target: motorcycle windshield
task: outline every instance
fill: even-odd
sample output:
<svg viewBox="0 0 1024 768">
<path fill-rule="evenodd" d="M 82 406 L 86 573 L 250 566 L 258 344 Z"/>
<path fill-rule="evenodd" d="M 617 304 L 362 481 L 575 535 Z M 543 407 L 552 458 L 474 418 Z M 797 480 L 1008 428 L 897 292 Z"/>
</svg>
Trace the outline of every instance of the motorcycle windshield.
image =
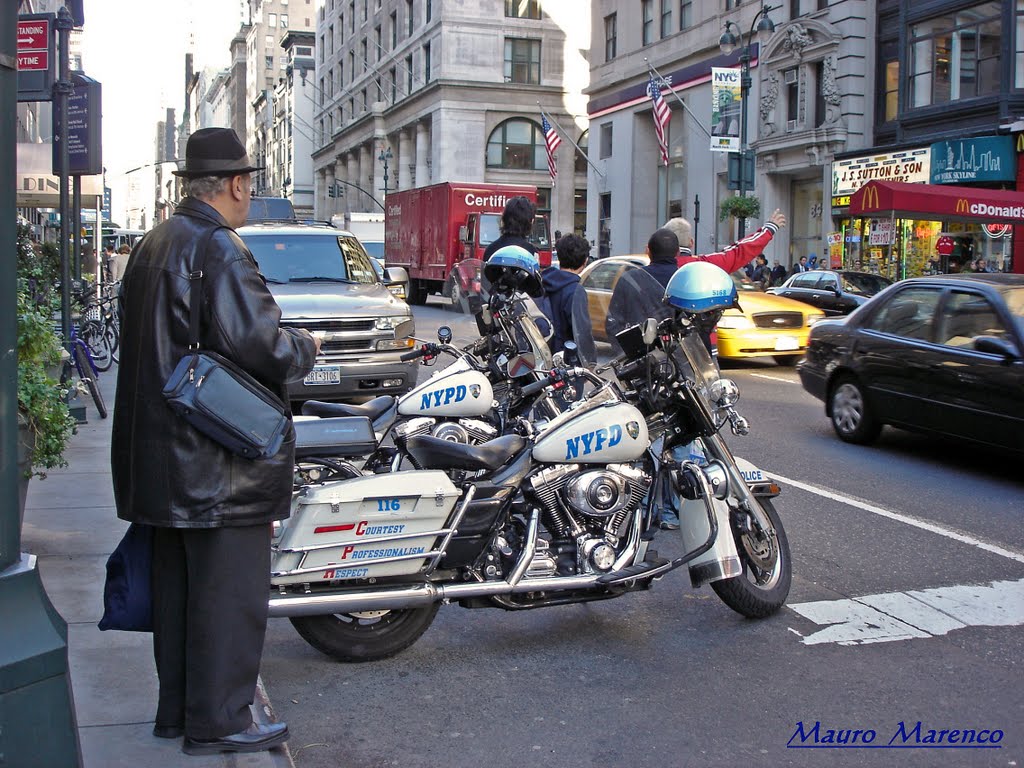
<svg viewBox="0 0 1024 768">
<path fill-rule="evenodd" d="M 592 366 L 597 362 L 597 355 L 592 326 L 588 296 L 585 290 L 577 286 L 571 305 L 572 338 L 577 345 L 581 364 Z"/>
<path fill-rule="evenodd" d="M 519 353 L 532 355 L 538 370 L 546 370 L 552 367 L 551 353 L 544 334 L 538 327 L 535 317 L 544 317 L 535 302 L 525 294 L 516 292 L 511 298 L 510 305 L 504 305 L 503 316 L 509 319 L 511 326 L 508 330 Z M 458 310 L 478 317 L 490 300 L 491 286 L 483 271 L 484 261 L 477 259 L 467 259 L 455 264 L 450 277 L 459 290 L 451 295 L 458 300 Z"/>
<path fill-rule="evenodd" d="M 615 286 L 609 306 L 606 328 L 618 355 L 623 352 L 614 334 L 632 326 L 642 327 L 648 319 L 653 319 L 660 324 L 667 319 L 676 317 L 676 310 L 662 300 L 666 290 L 655 278 L 641 268 L 633 268 L 621 275 Z M 713 384 L 721 378 L 718 367 L 701 338 L 701 334 L 685 313 L 680 313 L 678 320 L 672 324 L 671 341 L 667 346 L 679 376 L 688 378 L 694 384 L 691 389 L 700 401 L 707 414 L 713 414 L 718 410 L 710 393 Z"/>
</svg>

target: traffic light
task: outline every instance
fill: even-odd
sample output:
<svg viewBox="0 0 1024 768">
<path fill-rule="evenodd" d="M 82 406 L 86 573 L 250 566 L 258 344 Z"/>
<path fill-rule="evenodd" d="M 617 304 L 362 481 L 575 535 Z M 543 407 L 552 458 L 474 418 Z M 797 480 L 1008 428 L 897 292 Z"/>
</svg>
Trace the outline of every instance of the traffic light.
<svg viewBox="0 0 1024 768">
<path fill-rule="evenodd" d="M 343 189 L 339 183 L 336 182 L 330 186 L 328 190 L 328 196 L 332 198 L 339 198 L 343 197 Z"/>
<path fill-rule="evenodd" d="M 331 199 L 336 197 L 336 187 L 332 184 L 328 189 L 328 195 Z"/>
</svg>

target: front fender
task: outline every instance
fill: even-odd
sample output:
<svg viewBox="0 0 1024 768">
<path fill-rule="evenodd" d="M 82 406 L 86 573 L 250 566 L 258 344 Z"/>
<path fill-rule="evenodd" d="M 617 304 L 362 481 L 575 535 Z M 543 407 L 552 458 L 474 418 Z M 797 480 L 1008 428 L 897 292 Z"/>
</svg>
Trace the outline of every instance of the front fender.
<svg viewBox="0 0 1024 768">
<path fill-rule="evenodd" d="M 776 480 L 765 473 L 750 461 L 738 456 L 734 456 L 736 465 L 751 492 L 755 497 L 768 498 L 773 498 L 781 494 L 781 488 Z"/>
</svg>

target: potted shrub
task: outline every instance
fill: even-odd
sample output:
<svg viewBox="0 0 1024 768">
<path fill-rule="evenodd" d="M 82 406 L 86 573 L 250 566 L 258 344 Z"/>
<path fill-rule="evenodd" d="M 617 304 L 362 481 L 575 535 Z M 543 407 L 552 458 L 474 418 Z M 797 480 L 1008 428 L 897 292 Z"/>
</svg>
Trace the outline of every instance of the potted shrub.
<svg viewBox="0 0 1024 768">
<path fill-rule="evenodd" d="M 64 351 L 53 326 L 51 301 L 46 298 L 39 302 L 27 279 L 20 279 L 17 293 L 17 356 L 18 360 L 17 407 L 19 434 L 19 493 L 22 517 L 28 481 L 33 474 L 43 478 L 46 470 L 67 465 L 63 455 L 75 427 L 75 421 L 69 414 L 66 402 L 66 392 L 57 380 Z M 18 228 L 19 267 L 33 246 L 27 236 L 27 229 Z"/>
<path fill-rule="evenodd" d="M 720 208 L 719 213 L 721 222 L 731 217 L 738 219 L 758 218 L 761 213 L 760 200 L 754 196 L 733 196 L 727 197 L 720 202 Z"/>
</svg>

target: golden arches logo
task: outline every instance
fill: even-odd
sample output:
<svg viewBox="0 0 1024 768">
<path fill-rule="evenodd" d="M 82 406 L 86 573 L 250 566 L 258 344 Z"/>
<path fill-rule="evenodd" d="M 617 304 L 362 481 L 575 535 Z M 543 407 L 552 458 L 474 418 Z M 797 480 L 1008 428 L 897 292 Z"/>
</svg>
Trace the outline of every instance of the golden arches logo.
<svg viewBox="0 0 1024 768">
<path fill-rule="evenodd" d="M 958 198 L 955 208 L 955 214 L 965 214 L 969 212 L 969 201 L 964 198 Z"/>
<path fill-rule="evenodd" d="M 864 209 L 872 209 L 879 208 L 880 204 L 878 188 L 874 187 L 866 187 L 864 194 L 864 203 L 863 205 Z"/>
</svg>

